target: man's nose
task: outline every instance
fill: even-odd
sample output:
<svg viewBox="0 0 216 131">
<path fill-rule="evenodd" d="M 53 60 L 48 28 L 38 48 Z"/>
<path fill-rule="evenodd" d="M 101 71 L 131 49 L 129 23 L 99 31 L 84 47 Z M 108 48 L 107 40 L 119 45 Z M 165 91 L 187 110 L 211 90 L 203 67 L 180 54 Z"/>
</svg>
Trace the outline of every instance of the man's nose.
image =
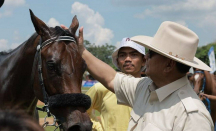
<svg viewBox="0 0 216 131">
<path fill-rule="evenodd" d="M 130 55 L 127 55 L 125 59 L 125 61 L 131 61 L 131 59 Z"/>
</svg>

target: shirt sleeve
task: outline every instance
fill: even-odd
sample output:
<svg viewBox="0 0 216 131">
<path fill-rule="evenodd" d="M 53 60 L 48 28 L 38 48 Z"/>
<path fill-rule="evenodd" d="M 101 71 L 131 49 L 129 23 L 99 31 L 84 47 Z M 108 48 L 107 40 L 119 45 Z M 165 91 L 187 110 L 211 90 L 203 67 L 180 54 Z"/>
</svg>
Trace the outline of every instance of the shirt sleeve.
<svg viewBox="0 0 216 131">
<path fill-rule="evenodd" d="M 190 112 L 192 113 L 188 113 L 187 118 L 179 123 L 176 129 L 176 131 L 214 131 L 214 127 L 212 121 L 207 117 L 203 114 L 199 112 Z"/>
<path fill-rule="evenodd" d="M 204 131 L 214 131 L 214 128 L 212 123 L 211 120 L 210 120 L 202 114 L 198 112 L 199 113 L 193 112 L 195 113 L 189 113 L 188 117 L 186 121 L 185 127 L 183 131 L 199 131 L 197 130 Z"/>
<path fill-rule="evenodd" d="M 130 75 L 128 75 L 121 73 L 116 73 L 116 75 L 114 79 L 114 89 L 117 99 L 118 104 L 121 104 L 126 105 L 132 107 L 133 107 L 134 102 L 135 98 L 135 94 L 137 85 L 141 79 L 144 79 L 142 78 L 136 78 Z"/>
<path fill-rule="evenodd" d="M 97 110 L 97 111 L 101 112 L 101 107 L 103 98 L 105 95 L 109 90 L 107 90 L 101 83 L 97 83 L 89 89 L 86 93 L 86 95 L 88 95 L 91 99 L 91 106 L 87 111 L 88 114 L 90 115 L 93 109 Z"/>
</svg>

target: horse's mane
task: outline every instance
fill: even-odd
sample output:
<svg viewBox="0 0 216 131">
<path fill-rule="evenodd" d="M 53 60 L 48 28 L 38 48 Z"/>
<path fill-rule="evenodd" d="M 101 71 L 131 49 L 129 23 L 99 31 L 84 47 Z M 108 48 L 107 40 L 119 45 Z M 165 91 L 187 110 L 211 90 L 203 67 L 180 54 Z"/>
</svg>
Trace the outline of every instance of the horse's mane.
<svg viewBox="0 0 216 131">
<path fill-rule="evenodd" d="M 51 27 L 50 29 L 52 32 L 51 36 L 53 37 L 64 36 L 69 36 L 74 37 L 74 34 L 71 34 L 71 31 L 70 33 L 68 29 L 65 30 L 60 27 L 61 26 L 57 26 L 54 28 Z"/>
</svg>

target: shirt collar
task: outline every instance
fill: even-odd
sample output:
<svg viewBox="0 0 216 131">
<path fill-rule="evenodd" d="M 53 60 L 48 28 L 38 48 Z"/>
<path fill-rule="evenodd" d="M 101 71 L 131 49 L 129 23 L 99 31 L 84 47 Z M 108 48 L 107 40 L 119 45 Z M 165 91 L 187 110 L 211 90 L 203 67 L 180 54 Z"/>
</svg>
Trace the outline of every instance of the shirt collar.
<svg viewBox="0 0 216 131">
<path fill-rule="evenodd" d="M 175 91 L 187 84 L 188 79 L 187 78 L 186 76 L 183 77 L 175 81 L 164 86 L 157 89 L 156 90 L 156 85 L 155 87 L 154 83 L 151 83 L 149 86 L 149 88 L 150 92 L 151 92 L 149 101 L 153 101 L 158 99 L 159 101 L 160 102 L 164 100 L 164 99 Z"/>
</svg>

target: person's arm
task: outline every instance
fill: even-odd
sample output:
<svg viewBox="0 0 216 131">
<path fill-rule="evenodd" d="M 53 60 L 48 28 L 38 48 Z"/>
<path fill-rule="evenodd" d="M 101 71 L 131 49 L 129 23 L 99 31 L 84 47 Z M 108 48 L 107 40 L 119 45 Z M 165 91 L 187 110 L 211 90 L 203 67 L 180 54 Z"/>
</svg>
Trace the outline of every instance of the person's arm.
<svg viewBox="0 0 216 131">
<path fill-rule="evenodd" d="M 83 28 L 82 26 L 79 30 L 79 34 L 78 41 L 79 51 L 82 57 L 85 61 L 87 65 L 87 68 L 89 72 L 94 78 L 100 82 L 108 89 L 113 92 L 114 92 L 114 78 L 116 74 L 116 71 L 111 67 L 107 64 L 100 60 L 94 56 L 84 47 L 83 42 Z"/>
<path fill-rule="evenodd" d="M 211 100 L 216 101 L 216 96 L 212 95 L 205 94 L 201 93 L 200 95 L 204 97 L 204 99 L 207 98 Z"/>
</svg>

